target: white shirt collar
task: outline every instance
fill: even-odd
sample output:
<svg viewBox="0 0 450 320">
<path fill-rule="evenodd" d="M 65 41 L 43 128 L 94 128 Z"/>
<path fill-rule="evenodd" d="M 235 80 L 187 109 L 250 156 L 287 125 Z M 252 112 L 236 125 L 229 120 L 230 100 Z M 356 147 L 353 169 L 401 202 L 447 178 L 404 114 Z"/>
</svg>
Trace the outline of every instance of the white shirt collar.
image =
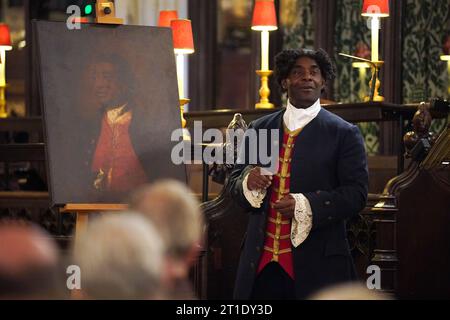
<svg viewBox="0 0 450 320">
<path fill-rule="evenodd" d="M 126 104 L 116 107 L 113 108 L 107 111 L 107 116 L 108 120 L 110 123 L 114 123 L 122 114 L 123 109 L 125 108 Z"/>
<path fill-rule="evenodd" d="M 320 99 L 319 99 L 313 104 L 309 107 L 304 109 L 294 107 L 290 102 L 288 98 L 286 110 L 284 114 L 283 119 L 284 123 L 289 130 L 292 131 L 296 130 L 305 126 L 315 118 L 321 110 Z"/>
</svg>

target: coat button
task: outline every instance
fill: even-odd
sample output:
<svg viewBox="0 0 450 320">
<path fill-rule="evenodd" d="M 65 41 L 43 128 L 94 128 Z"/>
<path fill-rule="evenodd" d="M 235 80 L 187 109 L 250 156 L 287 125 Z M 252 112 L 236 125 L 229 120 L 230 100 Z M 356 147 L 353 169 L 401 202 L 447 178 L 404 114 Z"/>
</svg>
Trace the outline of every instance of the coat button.
<svg viewBox="0 0 450 320">
<path fill-rule="evenodd" d="M 257 246 L 256 249 L 256 251 L 260 252 L 261 249 L 260 246 Z"/>
<path fill-rule="evenodd" d="M 255 268 L 255 264 L 252 262 L 251 264 L 250 262 L 250 266 L 253 270 Z"/>
<path fill-rule="evenodd" d="M 328 218 L 328 220 L 332 220 L 333 219 L 330 215 Z"/>
<path fill-rule="evenodd" d="M 328 206 L 332 203 L 330 201 L 326 201 L 325 204 L 326 205 Z"/>
</svg>

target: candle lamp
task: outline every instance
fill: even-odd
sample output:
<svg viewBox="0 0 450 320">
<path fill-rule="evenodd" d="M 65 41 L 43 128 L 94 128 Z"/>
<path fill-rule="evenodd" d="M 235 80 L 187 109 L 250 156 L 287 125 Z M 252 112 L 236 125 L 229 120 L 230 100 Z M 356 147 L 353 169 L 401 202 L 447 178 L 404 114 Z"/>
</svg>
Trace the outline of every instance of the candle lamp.
<svg viewBox="0 0 450 320">
<path fill-rule="evenodd" d="M 172 30 L 174 45 L 174 49 L 176 56 L 177 75 L 179 92 L 180 106 L 181 117 L 182 123 L 182 127 L 185 128 L 186 124 L 183 113 L 184 113 L 184 107 L 190 100 L 185 97 L 184 86 L 184 55 L 191 54 L 195 52 L 193 38 L 191 21 L 186 19 L 174 19 L 170 21 Z"/>
<path fill-rule="evenodd" d="M 253 12 L 252 23 L 252 30 L 261 32 L 261 69 L 255 72 L 261 77 L 261 86 L 259 92 L 260 98 L 260 102 L 255 105 L 255 109 L 269 109 L 274 108 L 273 104 L 269 102 L 270 89 L 268 85 L 268 77 L 274 72 L 269 69 L 269 32 L 278 29 L 275 8 L 273 0 L 256 0 Z"/>
<path fill-rule="evenodd" d="M 379 59 L 379 39 L 380 19 L 389 16 L 389 0 L 364 0 L 363 4 L 362 15 L 370 19 L 371 39 L 371 65 L 372 77 L 371 82 L 374 81 L 376 82 L 370 84 L 371 90 L 370 101 L 384 101 L 384 98 L 378 93 L 378 89 L 381 85 L 378 74 L 380 68 L 384 62 Z"/>
</svg>

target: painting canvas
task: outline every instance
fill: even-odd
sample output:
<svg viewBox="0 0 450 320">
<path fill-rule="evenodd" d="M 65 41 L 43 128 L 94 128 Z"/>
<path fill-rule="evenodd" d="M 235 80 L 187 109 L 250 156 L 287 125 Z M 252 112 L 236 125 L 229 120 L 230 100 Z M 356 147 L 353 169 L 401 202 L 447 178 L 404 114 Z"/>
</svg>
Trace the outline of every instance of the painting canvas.
<svg viewBox="0 0 450 320">
<path fill-rule="evenodd" d="M 142 184 L 165 178 L 172 178 L 186 182 L 185 167 L 171 162 L 171 151 L 176 142 L 171 142 L 171 132 L 181 127 L 176 76 L 176 68 L 170 29 L 138 26 L 116 26 L 85 24 L 78 30 L 69 30 L 64 23 L 38 21 L 33 24 L 35 34 L 40 90 L 45 127 L 48 169 L 52 204 L 83 203 L 123 203 L 131 191 Z"/>
</svg>

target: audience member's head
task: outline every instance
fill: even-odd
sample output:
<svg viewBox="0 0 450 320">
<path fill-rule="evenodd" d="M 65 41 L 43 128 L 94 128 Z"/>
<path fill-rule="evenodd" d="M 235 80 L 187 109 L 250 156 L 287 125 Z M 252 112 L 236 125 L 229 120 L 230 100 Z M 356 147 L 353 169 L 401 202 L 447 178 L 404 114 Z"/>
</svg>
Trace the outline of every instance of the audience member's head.
<svg viewBox="0 0 450 320">
<path fill-rule="evenodd" d="M 24 222 L 6 221 L 0 222 L 0 298 L 5 299 L 43 299 L 58 298 L 61 292 L 57 286 L 61 283 L 59 264 L 59 253 L 57 247 L 50 236 L 38 227 Z"/>
<path fill-rule="evenodd" d="M 75 244 L 73 257 L 74 263 L 80 267 L 81 275 L 81 297 L 88 299 L 159 299 L 163 265 L 163 243 L 157 230 L 147 219 L 133 212 L 125 212 L 123 213 L 108 213 L 98 217 L 88 224 L 87 229 L 81 233 L 80 237 Z"/>
<path fill-rule="evenodd" d="M 194 263 L 202 243 L 203 231 L 203 217 L 198 200 L 191 194 L 191 190 L 183 184 L 174 180 L 163 180 L 151 185 L 145 186 L 138 190 L 131 196 L 130 207 L 134 210 L 142 213 L 153 221 L 159 230 L 166 245 L 166 260 L 167 264 L 166 275 L 168 281 L 175 281 L 178 279 L 187 279 L 190 266 Z"/>
<path fill-rule="evenodd" d="M 311 296 L 309 300 L 390 300 L 391 298 L 385 294 L 379 291 L 375 290 L 370 290 L 366 287 L 359 283 L 347 283 L 343 284 L 340 284 L 328 287 L 321 290 Z"/>
</svg>

